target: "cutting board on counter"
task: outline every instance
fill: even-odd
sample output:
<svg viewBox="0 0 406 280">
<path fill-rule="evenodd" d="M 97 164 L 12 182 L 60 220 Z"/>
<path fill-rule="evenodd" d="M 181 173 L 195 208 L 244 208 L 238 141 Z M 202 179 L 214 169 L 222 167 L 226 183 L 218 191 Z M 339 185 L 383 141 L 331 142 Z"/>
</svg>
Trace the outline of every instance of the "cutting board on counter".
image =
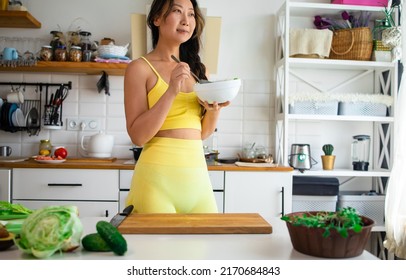
<svg viewBox="0 0 406 280">
<path fill-rule="evenodd" d="M 268 234 L 272 233 L 272 227 L 263 217 L 256 213 L 247 213 L 191 214 L 135 214 L 133 213 L 126 218 L 117 229 L 124 234 Z"/>
<path fill-rule="evenodd" d="M 90 158 L 85 157 L 81 158 L 69 158 L 68 156 L 67 161 L 68 162 L 85 163 L 89 162 L 92 163 L 101 163 L 106 162 L 104 163 L 113 162 L 117 160 L 118 159 L 114 157 L 102 158 L 94 158 L 88 157 Z"/>
</svg>

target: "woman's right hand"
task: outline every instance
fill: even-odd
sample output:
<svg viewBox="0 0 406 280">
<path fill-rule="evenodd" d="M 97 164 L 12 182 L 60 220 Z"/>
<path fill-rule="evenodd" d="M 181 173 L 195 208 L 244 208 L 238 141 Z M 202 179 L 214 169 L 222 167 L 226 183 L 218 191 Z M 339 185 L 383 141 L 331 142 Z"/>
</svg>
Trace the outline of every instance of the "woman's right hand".
<svg viewBox="0 0 406 280">
<path fill-rule="evenodd" d="M 181 63 L 177 63 L 177 64 L 173 70 L 172 69 L 169 85 L 169 87 L 172 87 L 177 94 L 181 91 L 182 87 L 184 84 L 185 80 L 191 78 L 190 69 L 189 65 L 188 64 L 184 62 L 179 62 Z"/>
</svg>

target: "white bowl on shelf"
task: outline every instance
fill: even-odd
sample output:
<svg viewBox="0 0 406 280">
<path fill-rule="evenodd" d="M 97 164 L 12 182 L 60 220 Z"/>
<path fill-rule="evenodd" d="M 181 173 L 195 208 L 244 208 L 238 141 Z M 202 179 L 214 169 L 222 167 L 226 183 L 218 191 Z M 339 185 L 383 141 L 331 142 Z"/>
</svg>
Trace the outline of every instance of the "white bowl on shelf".
<svg viewBox="0 0 406 280">
<path fill-rule="evenodd" d="M 216 81 L 212 81 L 208 83 L 201 83 L 203 84 L 198 83 L 193 87 L 199 99 L 203 101 L 207 101 L 211 105 L 213 102 L 222 103 L 233 100 L 237 95 L 239 91 L 241 84 L 241 80 L 237 78 L 232 79 L 222 80 Z"/>
</svg>

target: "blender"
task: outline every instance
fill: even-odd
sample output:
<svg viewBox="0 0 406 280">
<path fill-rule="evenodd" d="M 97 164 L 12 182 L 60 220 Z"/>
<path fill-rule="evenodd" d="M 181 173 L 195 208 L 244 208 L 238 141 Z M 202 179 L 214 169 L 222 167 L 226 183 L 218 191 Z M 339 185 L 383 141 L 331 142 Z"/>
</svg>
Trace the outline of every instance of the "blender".
<svg viewBox="0 0 406 280">
<path fill-rule="evenodd" d="M 351 153 L 352 160 L 353 170 L 366 171 L 368 171 L 369 162 L 370 144 L 370 136 L 368 135 L 354 135 L 353 138 Z"/>
</svg>

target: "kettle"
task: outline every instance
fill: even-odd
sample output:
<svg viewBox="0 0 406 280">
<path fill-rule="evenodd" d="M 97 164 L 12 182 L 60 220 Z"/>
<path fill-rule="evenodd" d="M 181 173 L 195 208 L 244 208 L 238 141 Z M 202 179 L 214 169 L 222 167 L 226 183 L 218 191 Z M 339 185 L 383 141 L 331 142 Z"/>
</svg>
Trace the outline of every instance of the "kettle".
<svg viewBox="0 0 406 280">
<path fill-rule="evenodd" d="M 82 136 L 81 143 L 81 147 L 85 156 L 90 157 L 102 158 L 111 157 L 111 155 L 114 143 L 114 136 L 112 135 L 108 135 L 104 134 L 101 130 L 99 133 L 91 136 Z M 84 145 L 85 142 L 87 142 L 87 146 Z M 89 140 L 85 141 L 86 138 L 89 138 Z"/>
<path fill-rule="evenodd" d="M 291 153 L 289 156 L 289 165 L 295 169 L 299 169 L 298 170 L 303 173 L 305 169 L 306 170 L 310 170 L 313 164 L 314 163 L 318 163 L 313 159 L 312 159 L 310 151 L 310 145 L 308 144 L 292 144 L 291 149 Z"/>
</svg>

